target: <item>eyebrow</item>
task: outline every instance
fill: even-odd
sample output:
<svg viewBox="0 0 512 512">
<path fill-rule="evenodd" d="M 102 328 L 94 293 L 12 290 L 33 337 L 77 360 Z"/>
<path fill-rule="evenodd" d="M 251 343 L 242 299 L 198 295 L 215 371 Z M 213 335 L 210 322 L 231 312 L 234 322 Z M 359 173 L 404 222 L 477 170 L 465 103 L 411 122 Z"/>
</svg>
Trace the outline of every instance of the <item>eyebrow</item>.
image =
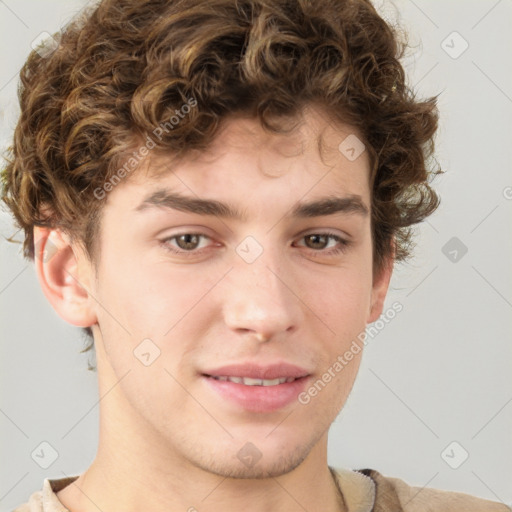
<svg viewBox="0 0 512 512">
<path fill-rule="evenodd" d="M 242 211 L 218 200 L 197 198 L 171 192 L 164 188 L 151 193 L 133 210 L 139 212 L 154 208 L 167 208 L 195 214 L 215 216 L 243 221 L 247 220 L 247 215 Z M 367 216 L 370 212 L 359 195 L 352 194 L 344 197 L 330 196 L 308 202 L 298 203 L 287 217 L 310 218 L 341 213 Z"/>
</svg>

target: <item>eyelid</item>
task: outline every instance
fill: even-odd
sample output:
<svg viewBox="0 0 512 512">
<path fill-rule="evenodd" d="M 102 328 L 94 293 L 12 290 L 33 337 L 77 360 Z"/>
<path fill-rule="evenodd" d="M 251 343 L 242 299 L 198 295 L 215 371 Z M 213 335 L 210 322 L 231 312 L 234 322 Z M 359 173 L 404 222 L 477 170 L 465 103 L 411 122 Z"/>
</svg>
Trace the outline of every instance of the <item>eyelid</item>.
<svg viewBox="0 0 512 512">
<path fill-rule="evenodd" d="M 344 231 L 334 228 L 323 228 L 320 227 L 308 229 L 298 234 L 298 238 L 303 237 L 314 234 L 323 235 L 328 235 L 341 238 L 350 241 L 353 237 L 348 232 Z"/>
</svg>

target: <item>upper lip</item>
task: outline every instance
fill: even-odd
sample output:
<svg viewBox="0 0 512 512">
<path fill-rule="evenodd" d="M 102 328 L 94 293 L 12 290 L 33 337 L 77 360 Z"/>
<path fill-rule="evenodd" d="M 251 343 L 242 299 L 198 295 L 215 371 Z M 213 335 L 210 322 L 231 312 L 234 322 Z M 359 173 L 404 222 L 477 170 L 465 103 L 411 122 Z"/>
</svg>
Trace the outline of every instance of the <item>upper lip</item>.
<svg viewBox="0 0 512 512">
<path fill-rule="evenodd" d="M 287 378 L 301 378 L 309 375 L 309 372 L 303 368 L 287 363 L 281 363 L 264 365 L 253 363 L 248 363 L 244 364 L 232 364 L 209 370 L 203 372 L 204 375 L 216 377 L 220 376 L 237 377 L 244 377 L 269 380 L 286 377 Z"/>
</svg>

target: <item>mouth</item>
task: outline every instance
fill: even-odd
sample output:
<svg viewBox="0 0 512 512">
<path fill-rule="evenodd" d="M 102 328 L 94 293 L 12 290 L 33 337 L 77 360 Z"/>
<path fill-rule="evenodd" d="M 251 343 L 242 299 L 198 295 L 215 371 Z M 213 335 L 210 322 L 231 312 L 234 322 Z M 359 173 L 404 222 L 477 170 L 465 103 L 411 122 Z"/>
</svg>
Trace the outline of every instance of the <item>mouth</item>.
<svg viewBox="0 0 512 512">
<path fill-rule="evenodd" d="M 305 388 L 312 375 L 306 370 L 293 365 L 285 364 L 277 364 L 265 366 L 251 365 L 232 365 L 202 373 L 201 377 L 207 386 L 209 392 L 213 392 L 216 397 L 229 407 L 245 411 L 263 413 L 281 410 L 297 401 L 297 397 Z"/>
<path fill-rule="evenodd" d="M 297 379 L 293 377 L 285 377 L 273 379 L 261 379 L 246 377 L 222 376 L 216 376 L 204 375 L 219 381 L 227 381 L 232 382 L 238 384 L 242 384 L 246 386 L 274 386 L 295 381 Z"/>
</svg>

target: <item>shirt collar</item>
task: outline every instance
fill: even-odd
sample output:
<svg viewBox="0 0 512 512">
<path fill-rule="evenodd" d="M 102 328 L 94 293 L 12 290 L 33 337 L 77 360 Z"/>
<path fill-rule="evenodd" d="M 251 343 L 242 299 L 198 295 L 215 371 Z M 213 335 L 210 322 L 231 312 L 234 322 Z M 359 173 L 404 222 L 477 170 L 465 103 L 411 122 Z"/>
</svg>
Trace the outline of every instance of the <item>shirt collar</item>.
<svg viewBox="0 0 512 512">
<path fill-rule="evenodd" d="M 58 479 L 45 479 L 43 483 L 42 496 L 42 512 L 69 512 L 67 508 L 65 508 L 58 498 L 56 494 L 58 492 L 68 485 L 75 481 L 78 477 L 78 475 L 74 476 L 71 476 Z"/>
<path fill-rule="evenodd" d="M 343 496 L 348 512 L 371 512 L 374 507 L 376 487 L 374 481 L 369 477 L 359 472 L 344 468 L 332 468 L 338 478 L 338 484 Z"/>
</svg>

